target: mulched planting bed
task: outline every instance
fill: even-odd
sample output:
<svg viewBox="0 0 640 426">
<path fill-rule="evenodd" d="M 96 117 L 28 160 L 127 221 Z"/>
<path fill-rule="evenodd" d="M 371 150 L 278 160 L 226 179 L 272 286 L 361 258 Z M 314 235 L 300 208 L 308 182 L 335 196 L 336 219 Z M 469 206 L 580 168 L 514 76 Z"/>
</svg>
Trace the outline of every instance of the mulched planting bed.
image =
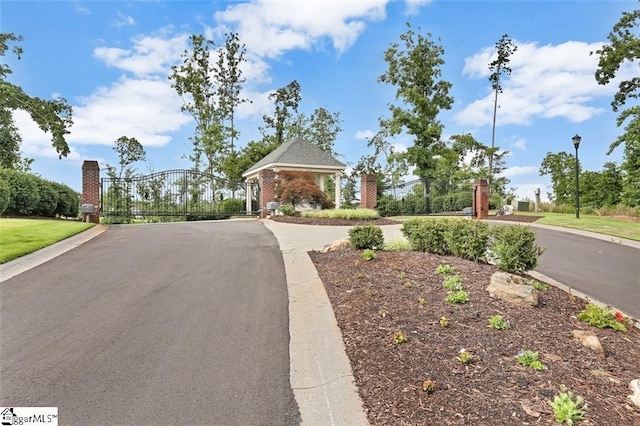
<svg viewBox="0 0 640 426">
<path fill-rule="evenodd" d="M 539 294 L 539 307 L 521 308 L 490 298 L 485 290 L 496 267 L 452 257 L 416 252 L 378 252 L 375 260 L 365 261 L 357 249 L 323 254 L 316 252 L 309 253 L 331 300 L 369 421 L 375 425 L 540 425 L 556 424 L 549 402 L 564 386 L 587 401 L 586 421 L 576 423 L 582 425 L 640 425 L 640 410 L 633 408 L 626 398 L 630 380 L 640 378 L 640 330 L 633 327 L 626 333 L 592 327 L 574 318 L 586 303 L 552 286 Z M 455 268 L 470 299 L 466 304 L 452 304 L 444 301 L 448 291 L 442 286 L 443 276 L 434 273 L 439 264 L 449 264 Z M 602 358 L 572 339 L 572 329 L 592 330 L 599 338 L 608 356 Z M 514 358 L 520 349 L 538 350 L 547 370 L 539 371 L 519 365 Z M 487 319 L 496 314 L 502 315 L 511 323 L 508 330 L 489 329 Z M 466 366 L 456 359 L 463 348 L 474 356 Z M 430 394 L 421 390 L 425 379 L 436 383 L 434 392 Z M 406 343 L 394 344 L 394 334 L 400 330 L 408 338 Z M 444 315 L 450 324 L 445 329 L 439 324 Z"/>
<path fill-rule="evenodd" d="M 371 225 L 386 225 L 399 224 L 399 222 L 388 219 L 382 218 L 367 220 L 341 219 L 323 218 L 311 218 L 288 216 L 274 216 L 270 219 L 277 222 L 311 225 L 330 226 L 348 226 Z"/>
<path fill-rule="evenodd" d="M 514 222 L 529 223 L 535 222 L 544 216 L 531 216 L 509 215 L 500 215 L 498 216 L 494 215 L 492 216 L 488 216 L 485 220 L 494 220 Z"/>
</svg>

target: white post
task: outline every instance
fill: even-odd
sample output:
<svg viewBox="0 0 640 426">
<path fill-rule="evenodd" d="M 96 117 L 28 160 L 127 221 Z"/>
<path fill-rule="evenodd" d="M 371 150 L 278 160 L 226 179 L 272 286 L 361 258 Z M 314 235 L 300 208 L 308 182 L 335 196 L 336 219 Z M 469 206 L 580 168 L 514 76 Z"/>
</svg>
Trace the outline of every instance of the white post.
<svg viewBox="0 0 640 426">
<path fill-rule="evenodd" d="M 252 210 L 252 199 L 253 185 L 252 181 L 247 181 L 246 184 L 246 190 L 245 199 L 246 203 L 245 208 L 246 206 L 246 211 L 249 212 Z"/>
<path fill-rule="evenodd" d="M 335 173 L 335 205 L 336 209 L 340 208 L 341 204 L 341 172 L 339 171 Z"/>
</svg>

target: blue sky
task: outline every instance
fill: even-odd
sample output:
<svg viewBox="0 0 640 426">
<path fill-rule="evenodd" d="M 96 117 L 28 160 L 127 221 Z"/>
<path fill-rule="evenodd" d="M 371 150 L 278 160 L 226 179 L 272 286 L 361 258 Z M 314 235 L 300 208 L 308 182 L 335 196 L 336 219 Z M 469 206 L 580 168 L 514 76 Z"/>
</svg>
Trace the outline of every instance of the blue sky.
<svg viewBox="0 0 640 426">
<path fill-rule="evenodd" d="M 386 68 L 382 52 L 405 31 L 407 22 L 439 39 L 445 50 L 443 78 L 451 82 L 454 107 L 440 114 L 445 136 L 468 132 L 487 145 L 491 140 L 492 99 L 488 66 L 497 40 L 506 32 L 519 46 L 512 58 L 512 75 L 504 81 L 497 121 L 496 145 L 510 151 L 505 172 L 521 197 L 532 197 L 535 187 L 547 192 L 550 178 L 538 176 L 539 165 L 547 152 L 573 151 L 572 136 L 577 133 L 583 137 L 579 153 L 583 169 L 600 170 L 606 161 L 621 162 L 621 148 L 607 157 L 607 148 L 620 132 L 609 106 L 618 83 L 598 87 L 593 76 L 598 62 L 589 52 L 599 48 L 622 12 L 637 9 L 637 1 L 531 1 L 369 0 L 164 1 L 1 1 L 0 6 L 0 31 L 23 35 L 24 58 L 5 57 L 14 72 L 8 79 L 31 95 L 43 97 L 62 96 L 74 107 L 74 125 L 68 138 L 72 154 L 59 161 L 47 135 L 40 131 L 24 112 L 14 116 L 22 135 L 24 156 L 35 158 L 32 170 L 49 179 L 62 182 L 81 190 L 81 161 L 88 159 L 117 165 L 113 142 L 122 135 L 136 138 L 146 147 L 148 163 L 137 166 L 140 172 L 190 167 L 189 161 L 183 158 L 191 149 L 192 120 L 180 110 L 181 102 L 167 80 L 170 66 L 179 62 L 189 34 L 203 33 L 221 42 L 224 31 L 236 31 L 247 48 L 245 96 L 254 102 L 242 105 L 237 123 L 241 132 L 239 146 L 258 139 L 263 115 L 273 112 L 267 95 L 295 79 L 301 84 L 300 112 L 310 113 L 319 106 L 341 114 L 343 130 L 334 146 L 342 161 L 352 165 L 369 152 L 365 137 L 376 132 L 378 118 L 387 113 L 387 104 L 394 101 L 394 88 L 376 81 Z M 628 64 L 620 70 L 620 76 L 637 75 L 637 69 Z M 402 135 L 394 141 L 401 150 L 413 142 Z"/>
</svg>

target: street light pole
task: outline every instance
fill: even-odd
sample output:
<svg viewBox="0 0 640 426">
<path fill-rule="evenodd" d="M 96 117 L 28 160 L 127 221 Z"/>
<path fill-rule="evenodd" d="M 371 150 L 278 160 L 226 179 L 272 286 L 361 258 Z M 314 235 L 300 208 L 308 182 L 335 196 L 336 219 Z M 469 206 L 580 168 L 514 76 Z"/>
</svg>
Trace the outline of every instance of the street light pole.
<svg viewBox="0 0 640 426">
<path fill-rule="evenodd" d="M 578 151 L 579 145 L 581 141 L 581 138 L 577 133 L 572 139 L 575 148 L 576 156 L 575 174 L 576 180 L 576 187 L 575 191 L 576 205 L 575 211 L 576 215 L 576 219 L 579 219 L 579 168 Z"/>
</svg>

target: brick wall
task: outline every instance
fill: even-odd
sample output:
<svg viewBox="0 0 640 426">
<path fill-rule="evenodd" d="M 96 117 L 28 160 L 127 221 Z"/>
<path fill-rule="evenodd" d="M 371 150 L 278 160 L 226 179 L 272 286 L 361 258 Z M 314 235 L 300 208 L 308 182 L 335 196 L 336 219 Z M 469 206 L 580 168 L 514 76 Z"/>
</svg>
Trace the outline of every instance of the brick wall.
<svg viewBox="0 0 640 426">
<path fill-rule="evenodd" d="M 477 219 L 483 219 L 488 217 L 489 203 L 489 188 L 488 181 L 483 179 L 476 179 L 473 184 L 474 194 L 475 194 L 474 207 L 475 208 L 474 217 Z"/>
<path fill-rule="evenodd" d="M 267 217 L 268 212 L 266 209 L 267 202 L 271 202 L 275 200 L 275 180 L 276 174 L 273 170 L 265 169 L 259 172 L 260 197 L 259 204 L 259 209 L 261 209 L 261 214 L 259 215 L 263 218 Z"/>
<path fill-rule="evenodd" d="M 93 223 L 99 223 L 100 219 L 99 211 L 100 207 L 100 169 L 97 161 L 85 160 L 82 166 L 82 191 L 81 204 L 92 204 L 95 208 L 95 214 L 89 216 L 89 221 Z M 86 214 L 83 213 L 83 220 L 86 221 Z"/>
<path fill-rule="evenodd" d="M 375 209 L 377 206 L 377 182 L 376 175 L 372 174 L 366 174 L 361 176 L 361 207 L 364 208 Z"/>
</svg>

